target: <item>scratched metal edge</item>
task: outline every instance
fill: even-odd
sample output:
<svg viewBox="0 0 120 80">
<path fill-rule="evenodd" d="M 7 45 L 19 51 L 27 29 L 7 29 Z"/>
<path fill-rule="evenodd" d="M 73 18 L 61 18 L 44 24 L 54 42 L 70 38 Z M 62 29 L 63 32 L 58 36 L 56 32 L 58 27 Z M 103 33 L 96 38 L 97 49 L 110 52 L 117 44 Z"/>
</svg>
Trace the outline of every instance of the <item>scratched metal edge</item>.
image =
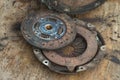
<svg viewBox="0 0 120 80">
<path fill-rule="evenodd" d="M 56 0 L 43 0 L 42 2 L 47 6 L 49 7 L 47 8 L 60 12 L 70 14 L 82 14 L 86 12 L 90 11 L 102 5 L 106 0 L 98 0 L 90 4 L 79 8 L 78 10 L 74 11 L 67 12 L 63 10 L 65 9 L 62 8 L 62 6 L 54 6 L 54 3 L 52 3 Z"/>
</svg>

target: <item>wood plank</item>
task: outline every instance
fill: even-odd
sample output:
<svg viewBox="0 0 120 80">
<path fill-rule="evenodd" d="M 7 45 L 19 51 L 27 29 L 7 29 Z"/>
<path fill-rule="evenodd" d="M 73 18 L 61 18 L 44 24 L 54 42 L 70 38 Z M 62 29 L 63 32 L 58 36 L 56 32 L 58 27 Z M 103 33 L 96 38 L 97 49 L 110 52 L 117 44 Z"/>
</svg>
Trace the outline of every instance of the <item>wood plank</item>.
<svg viewBox="0 0 120 80">
<path fill-rule="evenodd" d="M 83 72 L 73 75 L 64 75 L 53 72 L 48 69 L 40 63 L 39 62 L 35 57 L 32 51 L 32 47 L 24 40 L 21 34 L 19 29 L 20 23 L 24 18 L 30 10 L 39 10 L 40 8 L 40 4 L 35 0 L 0 0 L 0 80 L 120 80 L 120 66 L 119 62 L 120 58 L 120 37 L 117 36 L 120 35 L 120 0 L 107 0 L 107 2 L 103 5 L 96 9 L 81 15 L 76 15 L 78 18 L 92 23 L 93 24 L 97 26 L 98 31 L 100 31 L 104 38 L 106 42 L 107 48 L 107 53 L 108 53 L 110 57 L 106 59 L 106 58 L 102 60 L 102 62 L 94 69 Z M 111 56 L 111 55 L 115 57 L 111 57 Z"/>
</svg>

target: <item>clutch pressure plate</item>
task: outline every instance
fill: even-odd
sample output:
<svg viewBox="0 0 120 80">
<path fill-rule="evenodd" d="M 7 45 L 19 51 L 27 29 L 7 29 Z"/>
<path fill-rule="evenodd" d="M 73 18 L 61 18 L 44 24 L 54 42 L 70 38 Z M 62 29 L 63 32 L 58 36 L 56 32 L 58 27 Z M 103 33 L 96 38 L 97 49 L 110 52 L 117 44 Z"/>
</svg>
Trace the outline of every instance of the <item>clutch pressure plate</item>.
<svg viewBox="0 0 120 80">
<path fill-rule="evenodd" d="M 99 6 L 105 2 L 105 0 L 41 0 L 42 2 L 46 4 L 49 8 L 57 11 L 71 14 L 76 14 L 85 12 L 93 9 Z"/>
<path fill-rule="evenodd" d="M 50 69 L 56 72 L 63 73 L 67 74 L 74 73 L 86 70 L 92 68 L 97 64 L 98 64 L 103 57 L 104 56 L 105 44 L 103 39 L 102 38 L 102 37 L 92 24 L 81 21 L 77 19 L 72 19 L 66 15 L 64 14 L 59 14 L 53 13 L 49 11 L 48 12 L 44 11 L 43 12 L 33 13 L 29 14 L 25 19 L 22 24 L 21 29 L 22 33 L 24 37 L 34 48 L 33 50 L 35 55 L 38 59 L 41 62 L 45 65 Z"/>
</svg>

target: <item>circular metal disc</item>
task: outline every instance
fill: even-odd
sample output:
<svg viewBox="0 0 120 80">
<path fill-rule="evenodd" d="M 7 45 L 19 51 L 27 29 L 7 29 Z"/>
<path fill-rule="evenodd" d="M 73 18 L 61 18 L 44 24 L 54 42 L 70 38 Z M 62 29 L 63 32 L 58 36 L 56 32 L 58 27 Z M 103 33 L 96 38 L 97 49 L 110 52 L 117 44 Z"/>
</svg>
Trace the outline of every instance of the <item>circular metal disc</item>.
<svg viewBox="0 0 120 80">
<path fill-rule="evenodd" d="M 75 26 L 72 22 L 71 18 L 64 14 L 58 14 L 50 12 L 42 11 L 44 12 L 34 13 L 33 13 L 27 16 L 25 20 L 23 21 L 21 29 L 23 35 L 26 40 L 32 45 L 39 48 L 51 50 L 58 49 L 63 47 L 71 43 L 75 38 L 76 34 L 76 30 L 74 26 Z"/>
<path fill-rule="evenodd" d="M 67 66 L 69 69 L 69 66 L 72 70 L 73 69 L 77 66 L 85 64 L 95 57 L 95 55 L 96 55 L 98 50 L 98 46 L 96 38 L 94 34 L 90 31 L 89 30 L 79 26 L 75 26 L 77 27 L 77 31 L 78 35 L 81 35 L 85 40 L 87 45 L 86 49 L 81 55 L 70 57 L 64 57 L 59 54 L 63 54 L 61 53 L 56 52 L 58 51 L 51 51 L 43 50 L 43 54 L 46 55 L 44 56 L 54 63 L 62 66 Z M 80 46 L 75 46 L 78 47 Z M 72 48 L 71 49 L 72 51 Z"/>
<path fill-rule="evenodd" d="M 99 6 L 105 2 L 105 0 L 41 0 L 51 9 L 57 10 L 57 11 L 71 14 L 76 14 L 85 12 L 93 9 Z"/>
</svg>

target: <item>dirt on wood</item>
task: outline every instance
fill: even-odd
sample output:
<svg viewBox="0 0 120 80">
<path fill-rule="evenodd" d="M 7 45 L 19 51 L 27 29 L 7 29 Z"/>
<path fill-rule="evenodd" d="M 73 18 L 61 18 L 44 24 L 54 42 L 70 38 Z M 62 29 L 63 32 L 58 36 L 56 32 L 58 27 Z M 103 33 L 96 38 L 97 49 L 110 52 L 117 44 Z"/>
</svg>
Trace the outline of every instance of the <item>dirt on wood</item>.
<svg viewBox="0 0 120 80">
<path fill-rule="evenodd" d="M 29 45 L 23 38 L 21 34 L 20 29 L 21 23 L 26 15 L 32 11 L 35 11 L 40 10 L 43 5 L 37 0 L 0 0 L 0 80 L 120 80 L 120 0 L 108 0 L 101 6 L 100 7 L 86 13 L 78 15 L 74 15 L 74 17 L 78 18 L 91 23 L 95 25 L 97 29 L 102 35 L 103 36 L 106 43 L 107 49 L 106 54 L 107 52 L 107 57 L 103 59 L 99 65 L 96 68 L 82 72 L 72 75 L 64 75 L 53 72 L 48 69 L 39 62 L 35 57 L 32 50 L 32 46 Z"/>
</svg>

